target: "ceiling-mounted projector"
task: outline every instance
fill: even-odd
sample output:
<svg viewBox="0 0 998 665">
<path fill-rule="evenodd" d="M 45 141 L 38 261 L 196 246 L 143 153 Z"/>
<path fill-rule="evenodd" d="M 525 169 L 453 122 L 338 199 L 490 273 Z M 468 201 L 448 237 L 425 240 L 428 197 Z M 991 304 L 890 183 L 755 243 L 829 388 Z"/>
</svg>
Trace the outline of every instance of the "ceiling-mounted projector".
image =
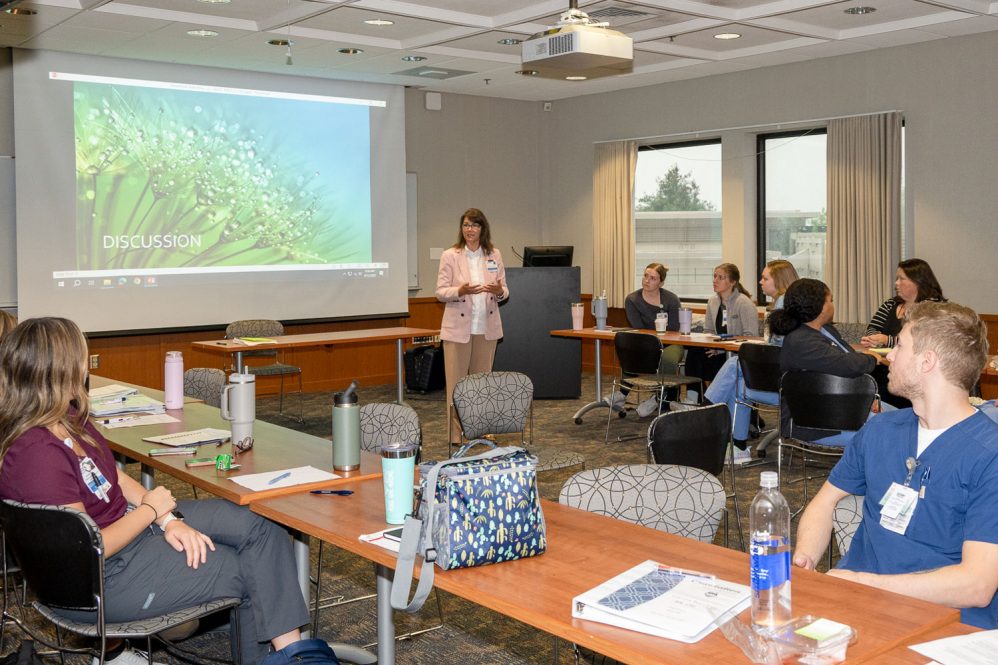
<svg viewBox="0 0 998 665">
<path fill-rule="evenodd" d="M 591 21 L 587 14 L 577 9 L 577 0 L 571 0 L 570 9 L 561 15 L 561 19 L 556 26 L 531 36 L 522 43 L 522 65 L 524 70 L 542 77 L 553 78 L 577 77 L 592 78 L 610 76 L 630 72 L 633 66 L 633 42 L 630 37 L 609 28 L 608 23 L 599 23 Z"/>
</svg>

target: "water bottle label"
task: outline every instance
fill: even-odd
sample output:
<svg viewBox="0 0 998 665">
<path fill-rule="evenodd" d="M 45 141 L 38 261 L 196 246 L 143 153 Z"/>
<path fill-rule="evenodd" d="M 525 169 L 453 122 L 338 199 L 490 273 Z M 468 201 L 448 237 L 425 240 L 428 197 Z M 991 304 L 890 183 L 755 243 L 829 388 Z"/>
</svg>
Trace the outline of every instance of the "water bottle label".
<svg viewBox="0 0 998 665">
<path fill-rule="evenodd" d="M 781 539 L 753 539 L 750 546 L 750 578 L 753 591 L 763 591 L 779 587 L 790 579 L 791 559 L 791 552 Z"/>
</svg>

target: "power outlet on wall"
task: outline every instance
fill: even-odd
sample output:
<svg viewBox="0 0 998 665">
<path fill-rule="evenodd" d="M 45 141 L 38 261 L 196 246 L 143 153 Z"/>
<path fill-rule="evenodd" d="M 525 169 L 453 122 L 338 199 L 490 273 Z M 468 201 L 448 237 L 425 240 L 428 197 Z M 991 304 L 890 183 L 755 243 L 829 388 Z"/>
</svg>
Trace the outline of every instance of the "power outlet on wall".
<svg viewBox="0 0 998 665">
<path fill-rule="evenodd" d="M 94 354 L 89 356 L 89 369 L 98 369 L 100 364 L 100 354 Z"/>
</svg>

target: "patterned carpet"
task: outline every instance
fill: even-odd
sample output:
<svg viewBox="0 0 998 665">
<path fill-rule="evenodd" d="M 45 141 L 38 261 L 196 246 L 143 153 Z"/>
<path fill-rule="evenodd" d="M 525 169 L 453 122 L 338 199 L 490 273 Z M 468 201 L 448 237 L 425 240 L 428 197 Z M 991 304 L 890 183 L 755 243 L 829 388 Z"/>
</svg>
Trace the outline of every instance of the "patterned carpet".
<svg viewBox="0 0 998 665">
<path fill-rule="evenodd" d="M 477 605 L 443 593 L 441 597 L 445 619 L 443 628 L 398 643 L 397 654 L 400 665 L 542 664 L 555 662 L 555 638 Z M 594 393 L 593 376 L 583 375 L 583 396 L 577 400 L 541 400 L 534 403 L 534 445 L 580 453 L 586 460 L 586 467 L 647 463 L 645 438 L 651 418 L 640 419 L 632 410 L 624 419 L 613 418 L 610 436 L 635 436 L 639 438 L 619 443 L 604 444 L 606 409 L 595 410 L 586 415 L 582 425 L 576 425 L 571 417 L 578 408 L 591 400 Z M 322 565 L 323 596 L 338 595 L 350 598 L 374 592 L 373 568 L 367 561 L 331 547 L 324 547 Z M 375 602 L 371 599 L 322 610 L 319 634 L 324 639 L 364 645 L 375 641 Z M 331 437 L 331 394 L 313 393 L 304 395 L 305 423 L 279 415 L 276 396 L 258 399 L 257 417 L 289 428 L 302 430 L 318 436 Z M 422 424 L 425 460 L 447 457 L 447 430 L 442 391 L 426 395 L 410 394 L 405 399 L 417 411 Z M 747 531 L 749 503 L 757 490 L 760 470 L 775 470 L 775 443 L 762 466 L 737 471 L 737 500 L 742 516 L 742 528 Z M 198 634 L 183 645 L 204 657 L 226 658 L 228 651 L 227 635 L 223 633 Z M 541 472 L 539 481 L 542 497 L 556 501 L 562 484 L 580 467 Z M 436 624 L 436 611 L 432 598 L 418 616 L 396 616 L 398 634 Z M 358 390 L 361 403 L 393 401 L 394 385 L 381 386 L 361 386 Z M 793 509 L 802 505 L 801 483 L 784 485 L 784 492 Z M 180 498 L 192 497 L 191 488 L 162 476 L 158 477 Z M 560 643 L 560 662 L 571 662 L 571 644 Z M 799 462 L 790 464 L 789 478 L 801 477 Z M 297 412 L 296 394 L 286 404 L 290 412 Z M 808 483 L 812 493 L 821 485 L 818 477 Z M 42 626 L 41 620 L 29 612 L 30 625 Z M 731 547 L 739 547 L 732 520 Z M 724 530 L 722 526 L 714 543 L 724 545 Z M 318 555 L 318 543 L 312 543 L 313 567 Z M 166 662 L 168 654 L 157 650 L 156 660 Z M 85 663 L 86 659 L 74 656 L 68 662 Z M 775 422 L 775 413 L 763 415 L 768 422 Z M 8 639 L 3 653 L 10 653 L 13 647 Z M 138 474 L 137 465 L 130 465 L 129 473 Z"/>
</svg>

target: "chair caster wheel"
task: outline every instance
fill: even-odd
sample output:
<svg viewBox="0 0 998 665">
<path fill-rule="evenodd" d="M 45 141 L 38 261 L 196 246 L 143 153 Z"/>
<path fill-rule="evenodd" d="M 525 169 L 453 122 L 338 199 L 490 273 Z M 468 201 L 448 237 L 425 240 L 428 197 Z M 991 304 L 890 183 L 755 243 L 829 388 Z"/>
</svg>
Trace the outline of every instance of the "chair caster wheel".
<svg viewBox="0 0 998 665">
<path fill-rule="evenodd" d="M 576 418 L 575 417 L 574 422 L 576 425 L 582 425 L 583 423 L 583 422 L 582 418 Z"/>
</svg>

